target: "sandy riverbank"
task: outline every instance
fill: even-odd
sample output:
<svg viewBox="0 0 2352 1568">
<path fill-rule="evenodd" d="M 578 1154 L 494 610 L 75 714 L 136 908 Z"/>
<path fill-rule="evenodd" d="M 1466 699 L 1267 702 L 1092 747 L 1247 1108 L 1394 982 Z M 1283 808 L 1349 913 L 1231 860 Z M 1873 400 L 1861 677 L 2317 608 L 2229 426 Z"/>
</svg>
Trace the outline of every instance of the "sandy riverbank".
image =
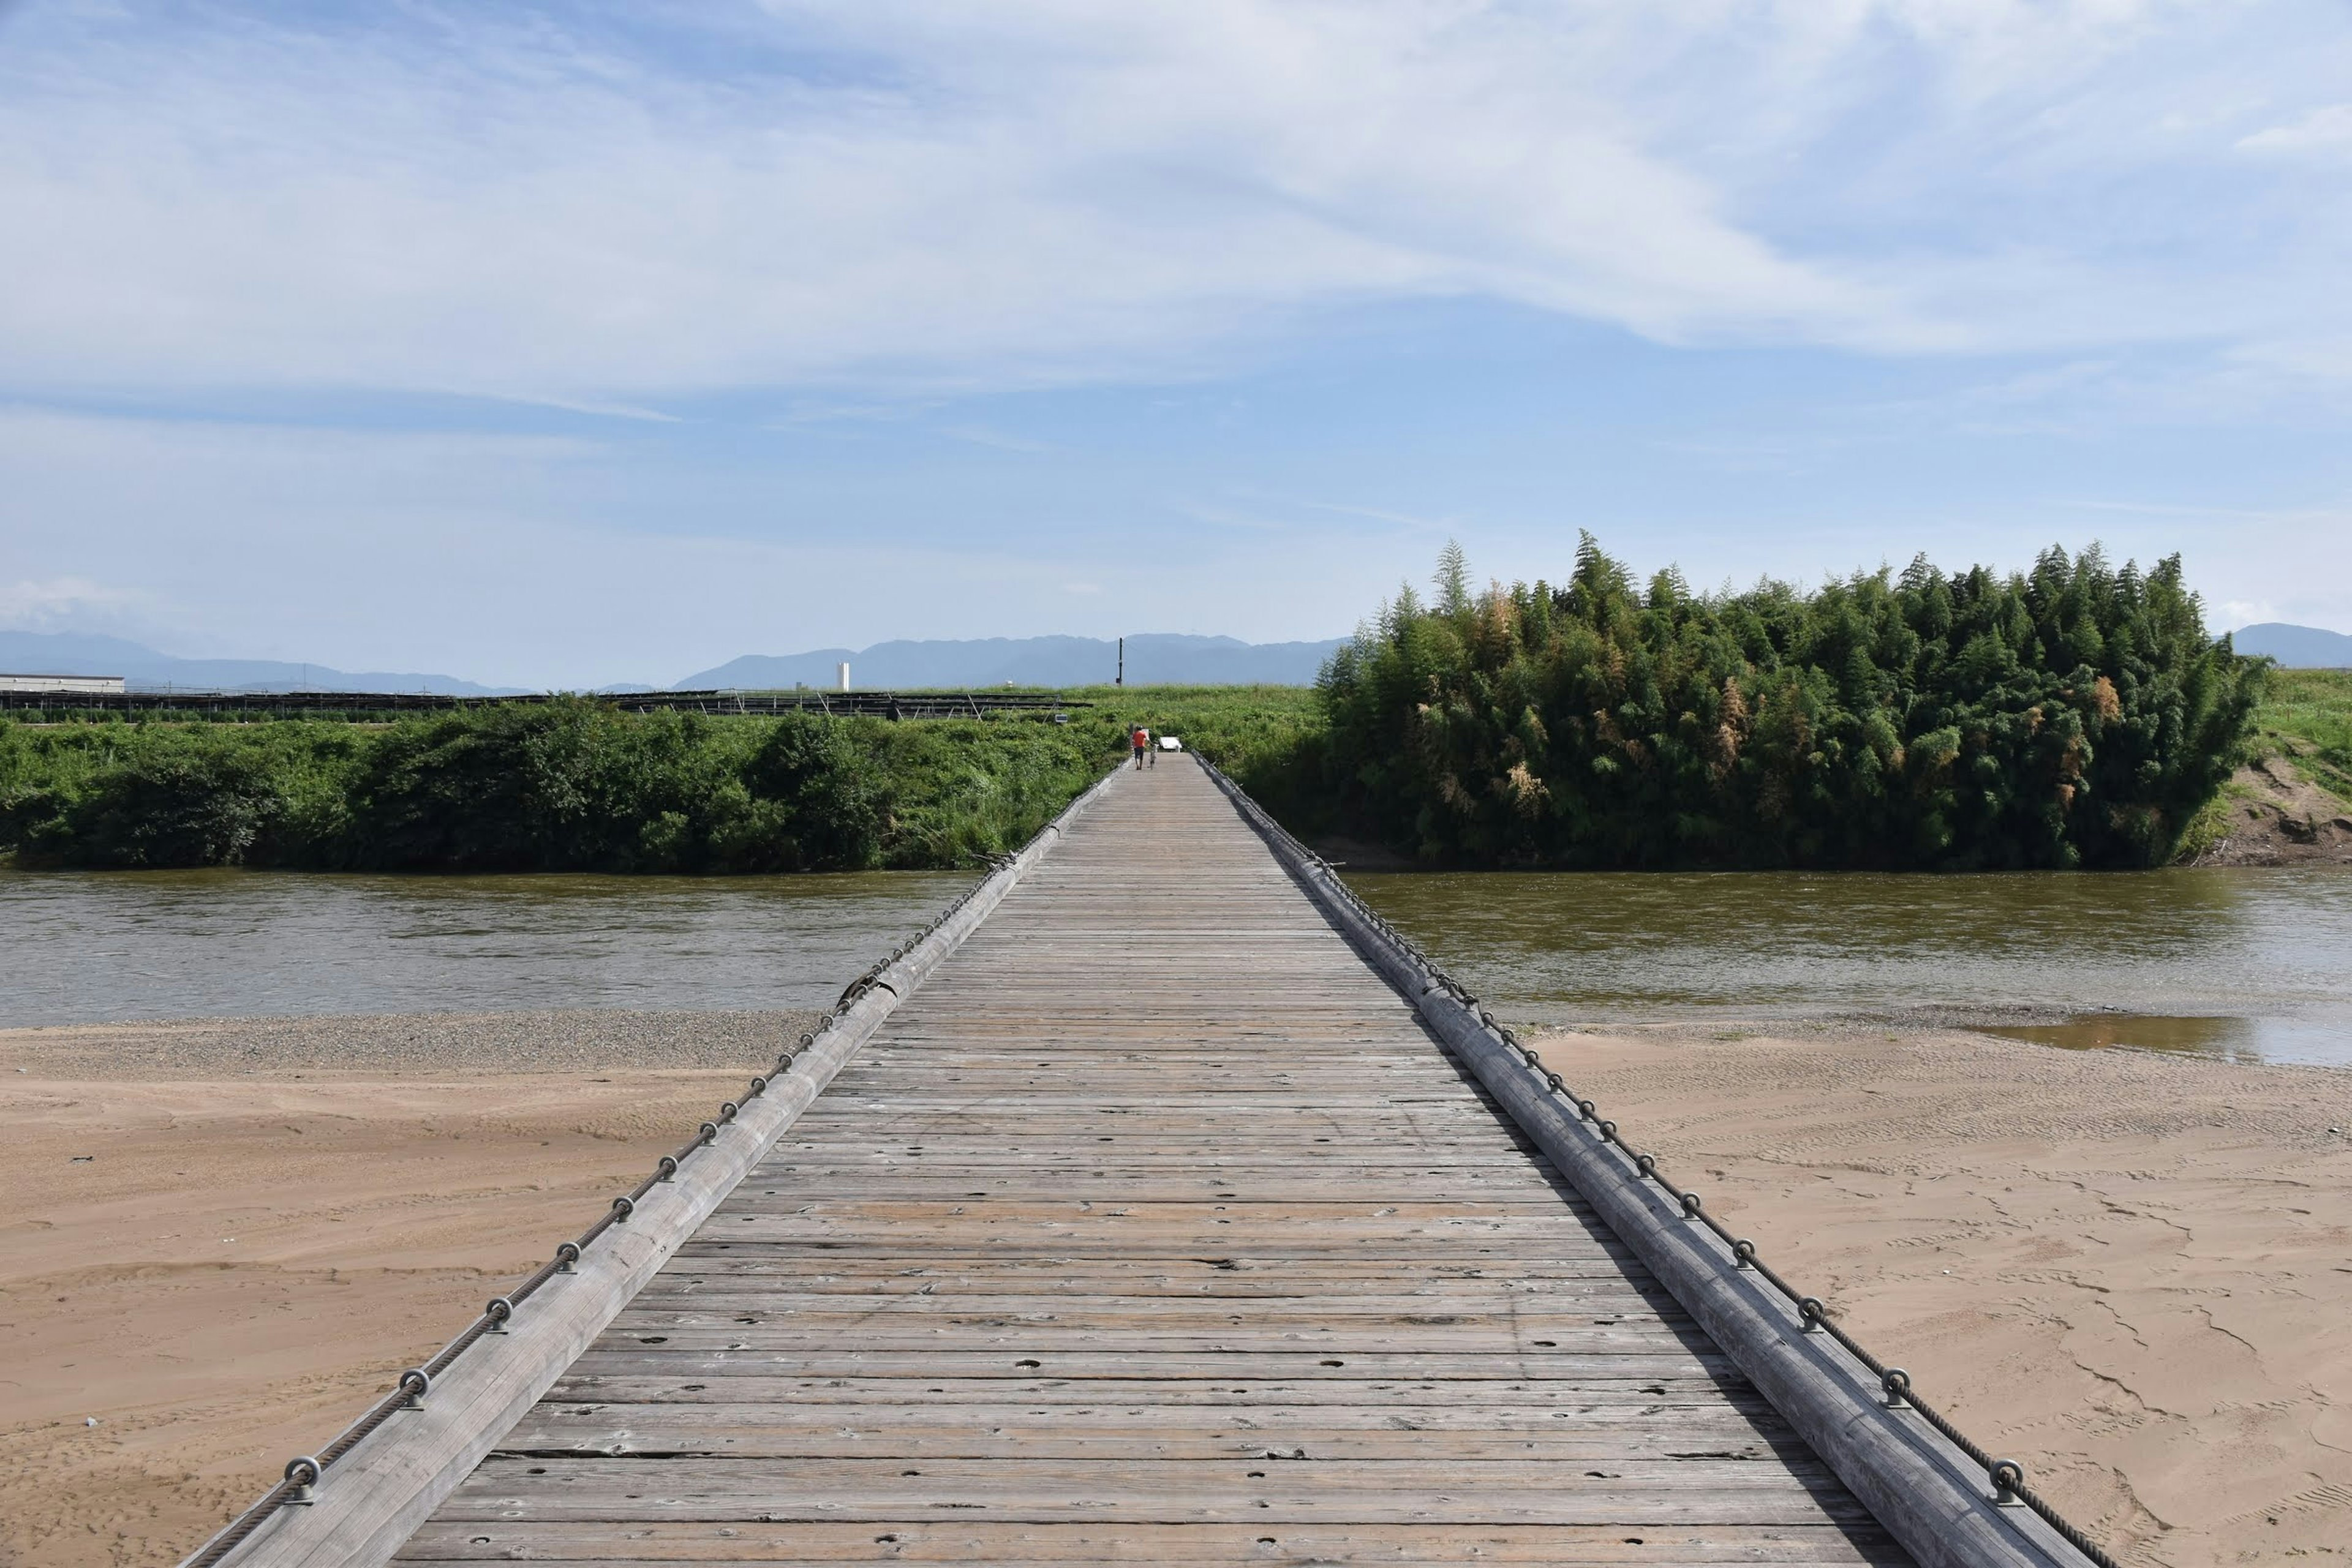
<svg viewBox="0 0 2352 1568">
<path fill-rule="evenodd" d="M 2049 1491 L 2137 1563 L 2196 1565 L 2352 1558 L 2352 1075 L 2110 1052 L 2083 1054 L 1953 1033 L 1731 1039 L 1643 1033 L 1548 1037 L 1543 1052 L 1795 1278 L 1824 1296 L 1988 1444 L 2027 1461 Z M 789 1015 L 568 1015 L 246 1022 L 0 1032 L 0 1165 L 18 1203 L 0 1226 L 0 1331 L 10 1345 L 0 1437 L 0 1563 L 45 1568 L 171 1561 L 263 1487 L 286 1456 L 317 1445 L 677 1140 L 800 1023 Z"/>
<path fill-rule="evenodd" d="M 463 1017 L 310 1019 L 0 1031 L 0 1187 L 13 1197 L 0 1227 L 0 1332 L 9 1348 L 0 1389 L 0 1562 L 13 1568 L 70 1568 L 173 1561 L 261 1490 L 288 1456 L 321 1444 L 405 1366 L 431 1353 L 495 1292 L 580 1228 L 806 1024 L 799 1015 L 572 1013 Z"/>
<path fill-rule="evenodd" d="M 2352 1072 L 2244 1066 L 2126 1051 L 2073 1052 L 1965 1034 L 1728 1038 L 1647 1034 L 1548 1036 L 1535 1042 L 1551 1065 L 1793 1279 L 1828 1300 L 1859 1339 L 1901 1366 L 1982 1445 L 2026 1463 L 2038 1486 L 2129 1563 L 2200 1565 L 2352 1561 Z"/>
</svg>

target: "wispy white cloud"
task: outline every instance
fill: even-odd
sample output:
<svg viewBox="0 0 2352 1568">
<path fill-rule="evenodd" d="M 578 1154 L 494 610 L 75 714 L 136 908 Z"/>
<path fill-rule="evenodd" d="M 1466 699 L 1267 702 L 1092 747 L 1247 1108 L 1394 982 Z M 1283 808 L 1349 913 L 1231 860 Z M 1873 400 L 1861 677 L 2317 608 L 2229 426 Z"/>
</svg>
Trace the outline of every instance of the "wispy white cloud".
<svg viewBox="0 0 2352 1568">
<path fill-rule="evenodd" d="M 973 10 L 882 0 L 845 7 L 775 0 L 722 21 L 673 13 L 624 35 L 593 12 L 367 12 L 362 20 L 215 23 L 137 5 L 119 16 L 34 4 L 15 16 L 0 73 L 0 335 L 23 382 L 191 386 L 308 384 L 454 388 L 640 418 L 666 394 L 845 377 L 962 387 L 1188 371 L 1225 362 L 1318 309 L 1379 300 L 1484 296 L 1594 319 L 1670 342 L 1795 341 L 1899 351 L 2284 332 L 2301 316 L 2343 313 L 2312 285 L 2249 295 L 2215 200 L 2266 220 L 2264 247 L 2316 254 L 2343 237 L 2342 219 L 2228 191 L 2197 173 L 2209 153 L 2333 135 L 2342 107 L 2298 108 L 2287 96 L 2348 66 L 2340 18 L 2302 0 L 2252 0 L 2227 14 L 2162 0 L 1710 0 L 1641 8 L 1582 0 L 1538 8 L 1464 0 L 1141 0 L 1117 6 L 1024 0 Z M 2271 126 L 2181 121 L 2179 100 L 2241 102 L 2252 79 Z"/>
<path fill-rule="evenodd" d="M 658 410 L 627 404 L 598 400 L 516 394 L 499 394 L 499 400 L 595 416 L 658 424 L 683 423 L 681 416 Z"/>
<path fill-rule="evenodd" d="M 1019 454 L 1042 455 L 1062 450 L 1056 444 L 975 424 L 961 424 L 943 427 L 941 433 L 957 441 Z"/>
<path fill-rule="evenodd" d="M 2339 154 L 2352 153 L 2352 103 L 2338 103 L 2317 109 L 2288 123 L 2272 126 L 2239 140 L 2237 146 L 2247 151 L 2277 153 L 2325 152 Z"/>
<path fill-rule="evenodd" d="M 115 626 L 147 596 L 140 593 L 70 574 L 37 580 L 0 581 L 0 626 L 19 630 L 48 631 L 68 627 L 86 629 Z"/>
<path fill-rule="evenodd" d="M 2218 614 L 2212 617 L 2214 629 L 2236 631 L 2249 625 L 2269 622 L 2274 618 L 2274 608 L 2269 601 L 2230 600 L 2220 605 Z"/>
<path fill-rule="evenodd" d="M 937 405 L 933 400 L 895 398 L 885 401 L 856 402 L 803 402 L 794 404 L 782 417 L 772 422 L 770 428 L 793 430 L 831 424 L 892 423 L 902 421 Z"/>
</svg>

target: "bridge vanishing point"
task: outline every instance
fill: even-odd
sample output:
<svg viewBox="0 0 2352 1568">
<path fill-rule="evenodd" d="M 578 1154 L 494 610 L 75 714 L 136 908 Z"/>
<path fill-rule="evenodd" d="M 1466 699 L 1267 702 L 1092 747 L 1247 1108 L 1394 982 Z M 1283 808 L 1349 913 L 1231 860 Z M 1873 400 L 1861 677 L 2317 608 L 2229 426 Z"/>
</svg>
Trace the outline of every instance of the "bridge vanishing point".
<svg viewBox="0 0 2352 1568">
<path fill-rule="evenodd" d="M 1528 1054 L 1210 768 L 1176 755 L 1108 778 L 876 976 L 658 1173 L 318 1458 L 310 1458 L 189 1563 L 1107 1563 L 1924 1564 L 1927 1568 L 2066 1568 L 2106 1560 L 1907 1392 L 1650 1171 Z"/>
</svg>

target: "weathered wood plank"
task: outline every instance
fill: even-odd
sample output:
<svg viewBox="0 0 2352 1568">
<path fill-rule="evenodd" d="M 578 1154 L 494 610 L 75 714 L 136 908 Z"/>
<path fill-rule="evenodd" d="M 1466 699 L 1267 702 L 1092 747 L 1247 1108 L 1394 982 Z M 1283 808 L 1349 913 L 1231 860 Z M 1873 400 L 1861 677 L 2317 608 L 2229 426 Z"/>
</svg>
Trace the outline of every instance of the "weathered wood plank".
<svg viewBox="0 0 2352 1568">
<path fill-rule="evenodd" d="M 1374 1528 L 1083 1523 L 1045 1527 L 927 1520 L 893 1524 L 887 1531 L 826 1521 L 775 1526 L 650 1521 L 627 1524 L 542 1522 L 510 1533 L 503 1523 L 432 1523 L 417 1534 L 406 1555 L 419 1562 L 510 1561 L 520 1549 L 535 1563 L 759 1563 L 771 1564 L 1034 1563 L 1066 1568 L 1254 1563 L 1556 1565 L 1559 1568 L 1636 1563 L 1656 1568 L 1713 1568 L 1718 1564 L 1777 1564 L 1790 1568 L 1905 1562 L 1880 1532 L 1865 1524 L 1765 1531 L 1676 1523 L 1633 1533 L 1610 1526 L 1484 1527 L 1393 1525 Z"/>
<path fill-rule="evenodd" d="M 592 1404 L 604 1412 L 670 1404 L 803 1404 L 810 1405 L 999 1404 L 1013 1398 L 1026 1405 L 1082 1405 L 1111 1411 L 1201 1411 L 1180 1419 L 1210 1425 L 1270 1411 L 1379 1411 L 1413 1421 L 1413 1411 L 1439 1401 L 1461 1411 L 1517 1411 L 1531 1417 L 1607 1408 L 1650 1412 L 1667 1421 L 1684 1408 L 1727 1408 L 1759 1423 L 1771 1421 L 1771 1406 L 1753 1391 L 1694 1373 L 1677 1377 L 1523 1377 L 1511 1383 L 1458 1383 L 1454 1380 L 1397 1380 L 1393 1377 L 1323 1377 L 1307 1384 L 1285 1377 L 1205 1377 L 1192 1381 L 1166 1377 L 958 1377 L 948 1372 L 930 1377 L 706 1377 L 684 1371 L 659 1373 L 579 1373 L 555 1384 L 543 1404 Z"/>
<path fill-rule="evenodd" d="M 1721 1354 L 1648 1353 L 1587 1355 L 1556 1352 L 1487 1356 L 1423 1352 L 1329 1355 L 1311 1350 L 1280 1351 L 1255 1347 L 1233 1352 L 1094 1352 L 1066 1348 L 946 1345 L 903 1351 L 796 1349 L 787 1352 L 668 1349 L 664 1346 L 599 1346 L 583 1352 L 572 1366 L 580 1375 L 646 1375 L 667 1371 L 714 1379 L 731 1375 L 899 1377 L 917 1381 L 940 1376 L 1048 1376 L 1066 1379 L 1202 1378 L 1230 1380 L 1258 1374 L 1295 1380 L 1418 1378 L 1433 1382 L 1528 1381 L 1554 1376 L 1591 1379 L 1613 1377 L 1641 1384 L 1677 1376 L 1738 1377 Z"/>
<path fill-rule="evenodd" d="M 1418 1297 L 1368 1297 L 1339 1303 L 1317 1297 L 1202 1298 L 1176 1300 L 1102 1294 L 1078 1301 L 1057 1296 L 894 1294 L 880 1307 L 876 1298 L 706 1289 L 641 1293 L 614 1324 L 621 1330 L 745 1321 L 780 1323 L 788 1319 L 813 1334 L 873 1325 L 879 1311 L 895 1322 L 935 1332 L 938 1328 L 1035 1322 L 1058 1328 L 1179 1332 L 1246 1322 L 1256 1331 L 1409 1331 L 1448 1325 L 1471 1335 L 1493 1333 L 1502 1313 L 1510 1313 L 1511 1342 L 1525 1345 L 1539 1336 L 1599 1327 L 1646 1333 L 1674 1316 L 1649 1314 L 1650 1300 L 1628 1290 L 1606 1300 L 1592 1295 L 1569 1300 L 1501 1291 Z"/>
</svg>

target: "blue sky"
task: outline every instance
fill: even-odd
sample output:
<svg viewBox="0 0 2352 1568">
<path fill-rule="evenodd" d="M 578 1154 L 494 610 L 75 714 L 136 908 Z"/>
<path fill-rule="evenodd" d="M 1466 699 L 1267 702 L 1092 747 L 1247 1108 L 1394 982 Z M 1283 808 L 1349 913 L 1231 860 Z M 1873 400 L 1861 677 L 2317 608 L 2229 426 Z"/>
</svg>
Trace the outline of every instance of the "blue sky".
<svg viewBox="0 0 2352 1568">
<path fill-rule="evenodd" d="M 2275 617 L 2352 630 L 2352 14 L 2336 0 L 1660 0 L 1654 4 L 1217 0 L 941 4 L 216 7 L 26 0 L 0 9 L 0 625 L 119 632 L 180 652 L 441 670 L 520 685 L 667 679 L 740 654 L 912 637 L 1185 630 L 1265 640 L 1340 635 L 1456 536 L 1482 574 L 1559 575 L 1583 527 L 1641 570 L 1677 562 L 1696 584 L 1820 576 L 1911 557 L 2020 565 L 2051 541 L 2146 558 L 2181 551 L 2221 626 Z"/>
</svg>

